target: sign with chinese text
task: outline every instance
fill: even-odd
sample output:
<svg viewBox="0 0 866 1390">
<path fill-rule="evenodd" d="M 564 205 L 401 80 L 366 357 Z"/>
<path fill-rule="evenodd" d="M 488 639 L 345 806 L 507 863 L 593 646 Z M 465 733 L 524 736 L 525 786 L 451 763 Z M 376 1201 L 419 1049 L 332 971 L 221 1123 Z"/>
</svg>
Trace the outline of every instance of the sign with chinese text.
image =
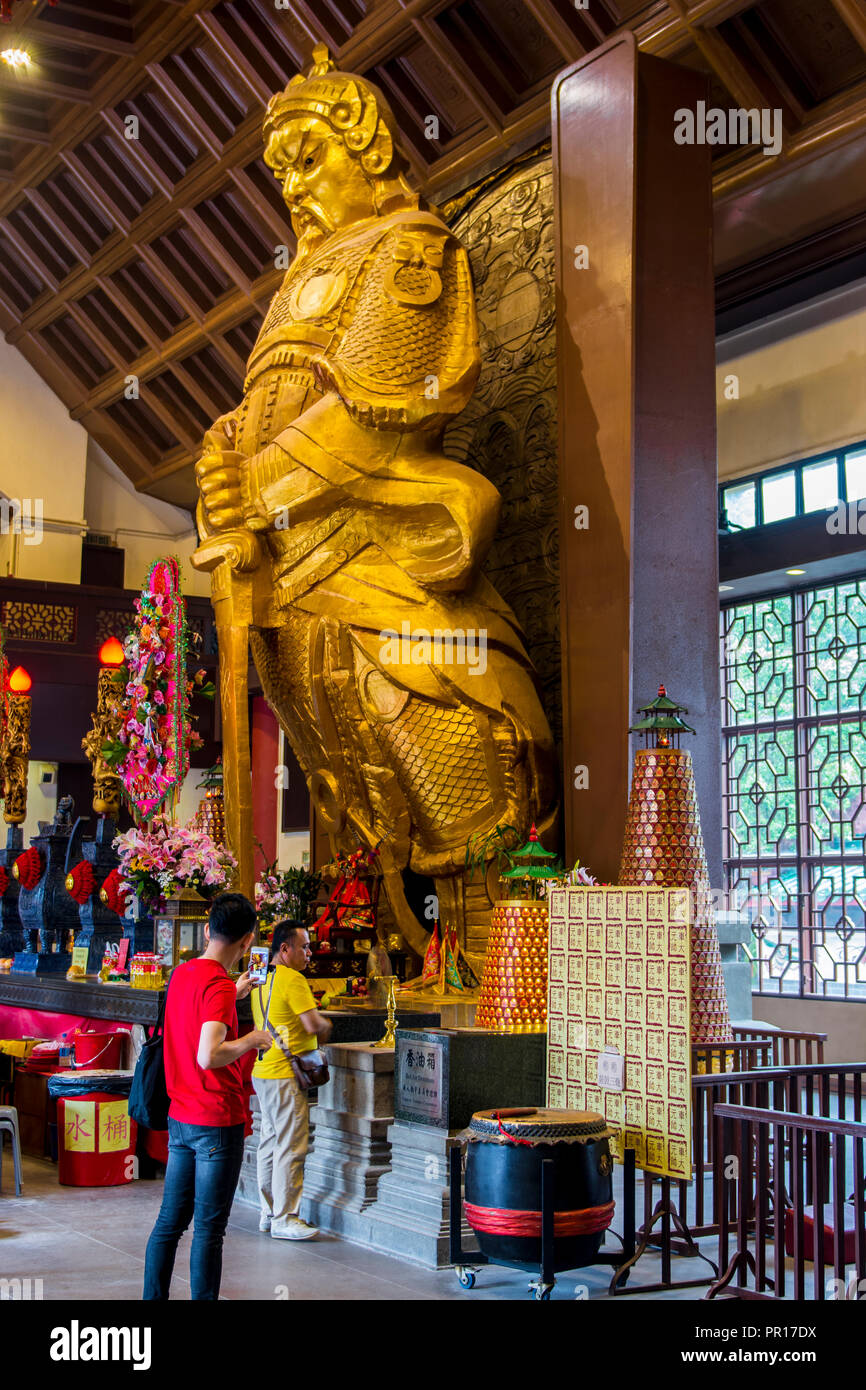
<svg viewBox="0 0 866 1390">
<path fill-rule="evenodd" d="M 397 1119 L 437 1125 L 444 1124 L 446 1111 L 445 1076 L 445 1045 L 441 1039 L 408 1039 L 397 1036 L 395 1115 Z"/>
</svg>

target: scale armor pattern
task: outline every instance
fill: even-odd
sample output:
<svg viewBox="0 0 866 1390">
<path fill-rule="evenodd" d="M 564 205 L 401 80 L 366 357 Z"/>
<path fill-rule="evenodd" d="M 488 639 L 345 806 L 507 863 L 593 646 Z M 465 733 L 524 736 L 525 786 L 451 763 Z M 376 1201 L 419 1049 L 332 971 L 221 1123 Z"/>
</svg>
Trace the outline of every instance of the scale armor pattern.
<svg viewBox="0 0 866 1390">
<path fill-rule="evenodd" d="M 446 249 L 442 275 L 443 290 L 434 303 L 420 307 L 395 301 L 384 288 L 384 280 L 394 265 L 391 253 L 393 241 L 389 238 L 361 280 L 356 303 L 349 318 L 350 325 L 337 352 L 337 360 L 360 379 L 374 381 L 392 395 L 416 382 L 422 388 L 427 375 L 443 368 L 450 355 L 449 351 L 457 325 L 454 306 L 459 300 L 458 255 L 453 248 Z M 423 288 L 429 281 L 429 272 L 419 272 L 418 285 Z M 405 267 L 398 270 L 398 284 L 405 289 Z"/>
<path fill-rule="evenodd" d="M 489 776 L 474 715 L 466 708 L 450 709 L 412 697 L 396 720 L 376 726 L 376 733 L 397 772 L 398 780 L 410 807 L 413 818 L 422 829 L 442 830 L 472 815 L 490 803 Z"/>
</svg>

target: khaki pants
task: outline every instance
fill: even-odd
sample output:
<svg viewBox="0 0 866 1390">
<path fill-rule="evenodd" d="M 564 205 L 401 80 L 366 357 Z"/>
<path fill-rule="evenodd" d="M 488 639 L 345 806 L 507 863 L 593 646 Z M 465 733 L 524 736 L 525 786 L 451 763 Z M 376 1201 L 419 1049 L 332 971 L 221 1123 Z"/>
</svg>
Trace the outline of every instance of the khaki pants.
<svg viewBox="0 0 866 1390">
<path fill-rule="evenodd" d="M 299 1215 L 303 1184 L 304 1166 L 309 1136 L 309 1108 L 307 1098 L 293 1077 L 263 1079 L 253 1078 L 253 1084 L 261 1108 L 261 1131 L 257 1159 L 257 1174 L 262 1215 L 272 1218 L 272 1230 L 284 1228 L 290 1219 Z"/>
</svg>

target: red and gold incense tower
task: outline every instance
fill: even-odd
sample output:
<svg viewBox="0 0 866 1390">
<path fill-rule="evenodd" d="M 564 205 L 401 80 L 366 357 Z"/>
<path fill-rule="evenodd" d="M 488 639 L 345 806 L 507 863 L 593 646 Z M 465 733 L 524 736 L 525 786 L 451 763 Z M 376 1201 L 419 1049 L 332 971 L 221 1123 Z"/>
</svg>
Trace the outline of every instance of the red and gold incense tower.
<svg viewBox="0 0 866 1390">
<path fill-rule="evenodd" d="M 629 886 L 689 887 L 693 894 L 693 912 L 691 932 L 691 1036 L 694 1043 L 718 1043 L 731 1041 L 732 1037 L 720 951 L 716 929 L 691 756 L 678 746 L 681 732 L 695 733 L 679 716 L 688 711 L 672 702 L 661 685 L 657 699 L 638 712 L 645 717 L 628 731 L 646 734 L 647 747 L 636 750 L 618 884 Z"/>
<path fill-rule="evenodd" d="M 509 853 L 511 867 L 500 875 L 502 879 L 523 885 L 524 897 L 514 900 L 501 900 L 494 905 L 475 1026 L 503 1033 L 524 1033 L 547 1032 L 548 947 L 548 905 L 546 899 L 534 896 L 541 881 L 558 876 L 559 870 L 551 865 L 557 856 L 543 849 L 533 823 L 529 843 Z"/>
</svg>

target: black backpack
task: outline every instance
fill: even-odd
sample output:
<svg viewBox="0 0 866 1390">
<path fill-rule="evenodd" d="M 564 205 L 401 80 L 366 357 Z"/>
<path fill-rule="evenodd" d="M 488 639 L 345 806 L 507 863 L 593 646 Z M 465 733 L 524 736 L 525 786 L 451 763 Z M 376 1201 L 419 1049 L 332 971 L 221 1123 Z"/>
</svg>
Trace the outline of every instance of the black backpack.
<svg viewBox="0 0 866 1390">
<path fill-rule="evenodd" d="M 144 1043 L 135 1068 L 129 1095 L 128 1108 L 130 1117 L 137 1123 L 152 1131 L 166 1131 L 168 1127 L 169 1096 L 167 1092 L 164 1061 L 164 1021 L 168 992 L 167 987 L 153 1033 Z"/>
</svg>

